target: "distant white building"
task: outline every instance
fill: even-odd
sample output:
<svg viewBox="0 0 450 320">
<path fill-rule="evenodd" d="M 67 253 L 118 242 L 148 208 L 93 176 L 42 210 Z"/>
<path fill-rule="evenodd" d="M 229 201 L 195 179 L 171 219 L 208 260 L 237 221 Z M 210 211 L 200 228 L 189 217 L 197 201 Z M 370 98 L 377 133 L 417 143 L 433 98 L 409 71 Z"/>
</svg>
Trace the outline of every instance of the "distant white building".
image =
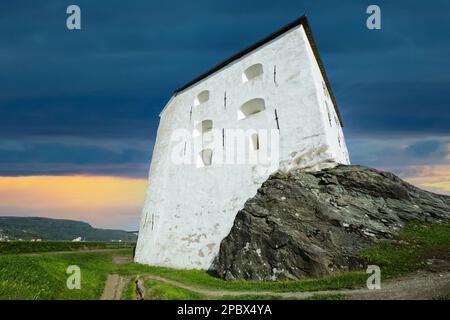
<svg viewBox="0 0 450 320">
<path fill-rule="evenodd" d="M 342 124 L 336 103 L 306 17 L 302 17 L 231 57 L 176 91 L 160 115 L 160 121 L 149 174 L 149 182 L 140 227 L 135 257 L 136 262 L 167 267 L 209 269 L 219 250 L 221 240 L 229 233 L 237 213 L 271 174 L 279 169 L 306 168 L 310 170 L 319 170 L 339 163 L 350 164 L 342 128 Z M 244 131 L 246 139 L 245 157 L 268 155 L 271 161 L 247 161 L 230 163 L 224 160 L 232 149 L 237 158 L 239 143 L 236 133 Z M 179 132 L 191 132 L 191 137 L 182 136 Z"/>
<path fill-rule="evenodd" d="M 78 237 L 74 239 L 73 238 L 72 242 L 81 242 L 82 241 L 82 237 Z"/>
</svg>

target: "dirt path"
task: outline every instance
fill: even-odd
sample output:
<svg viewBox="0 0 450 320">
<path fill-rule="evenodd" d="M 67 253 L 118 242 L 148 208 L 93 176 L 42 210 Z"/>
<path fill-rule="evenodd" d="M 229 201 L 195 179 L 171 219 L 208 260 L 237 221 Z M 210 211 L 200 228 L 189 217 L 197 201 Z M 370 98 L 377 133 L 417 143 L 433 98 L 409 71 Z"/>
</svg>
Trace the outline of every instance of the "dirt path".
<svg viewBox="0 0 450 320">
<path fill-rule="evenodd" d="M 145 273 L 138 275 L 145 279 L 151 279 L 160 281 L 201 294 L 211 299 L 216 299 L 225 296 L 260 295 L 276 296 L 282 298 L 306 298 L 318 295 L 335 295 L 339 294 L 344 295 L 353 300 L 403 300 L 412 299 L 423 300 L 436 298 L 450 295 L 450 272 L 444 272 L 436 273 L 420 271 L 409 275 L 394 279 L 381 282 L 381 290 L 370 290 L 366 288 L 318 291 L 306 292 L 283 292 L 261 291 L 239 291 L 217 290 L 209 289 L 187 284 L 161 276 Z M 102 299 L 111 300 L 117 300 L 121 298 L 123 290 L 129 282 L 131 278 L 113 274 L 108 277 Z M 113 256 L 113 262 L 119 264 L 131 261 L 130 257 L 124 256 Z"/>
<path fill-rule="evenodd" d="M 122 264 L 130 262 L 132 262 L 132 258 L 130 256 L 122 255 L 114 255 L 113 258 L 113 263 L 118 264 Z"/>
<path fill-rule="evenodd" d="M 352 299 L 361 300 L 429 300 L 450 295 L 450 272 L 438 273 L 434 273 L 421 271 L 410 275 L 398 278 L 388 282 L 379 290 L 361 290 L 357 292 L 350 292 L 348 296 Z"/>
<path fill-rule="evenodd" d="M 370 290 L 366 288 L 358 289 L 329 290 L 323 291 L 301 292 L 283 292 L 261 291 L 240 291 L 214 290 L 202 288 L 186 284 L 159 276 L 147 274 L 143 275 L 144 278 L 162 281 L 185 289 L 199 293 L 211 298 L 219 298 L 225 296 L 260 295 L 276 296 L 282 298 L 306 298 L 318 295 L 333 295 L 342 294 L 351 299 L 360 300 L 383 300 L 432 299 L 450 294 L 450 272 L 442 274 L 420 272 L 411 275 L 382 283 L 381 290 Z"/>
<path fill-rule="evenodd" d="M 128 284 L 131 280 L 131 277 L 126 277 L 116 274 L 109 274 L 106 281 L 104 290 L 100 300 L 120 300 L 122 296 L 124 290 Z M 113 255 L 113 263 L 118 264 L 122 264 L 133 261 L 130 256 L 117 255 Z"/>
<path fill-rule="evenodd" d="M 120 300 L 125 287 L 129 283 L 130 279 L 126 277 L 121 276 L 117 274 L 110 274 L 107 278 L 105 286 L 103 293 L 101 297 L 101 300 Z"/>
</svg>

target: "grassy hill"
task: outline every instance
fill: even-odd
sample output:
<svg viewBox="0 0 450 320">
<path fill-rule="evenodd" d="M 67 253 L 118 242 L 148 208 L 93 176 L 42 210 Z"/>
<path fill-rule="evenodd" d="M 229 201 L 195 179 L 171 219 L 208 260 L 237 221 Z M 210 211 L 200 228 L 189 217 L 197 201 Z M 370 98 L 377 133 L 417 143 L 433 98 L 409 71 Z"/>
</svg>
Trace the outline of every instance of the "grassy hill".
<svg viewBox="0 0 450 320">
<path fill-rule="evenodd" d="M 144 281 L 145 300 L 158 299 L 234 299 L 304 299 L 291 295 L 292 293 L 364 288 L 369 275 L 364 270 L 347 272 L 342 271 L 325 277 L 280 281 L 236 280 L 227 281 L 220 278 L 210 271 L 200 270 L 175 269 L 137 264 L 131 261 L 132 248 L 103 251 L 87 251 L 92 248 L 90 243 L 54 242 L 47 244 L 47 251 L 72 250 L 80 249 L 79 246 L 90 246 L 83 251 L 28 254 L 34 245 L 43 246 L 46 242 L 0 242 L 0 300 L 7 299 L 99 299 L 103 291 L 108 274 L 115 274 L 120 276 L 128 283 L 118 296 L 124 299 L 136 299 L 134 280 L 138 277 Z M 366 259 L 368 264 L 378 265 L 382 271 L 382 291 L 392 280 L 400 285 L 384 291 L 385 298 L 404 299 L 415 297 L 415 299 L 450 299 L 448 293 L 433 290 L 445 288 L 437 282 L 422 282 L 427 274 L 442 277 L 445 286 L 445 274 L 449 272 L 450 255 L 450 224 L 417 224 L 408 225 L 390 240 L 378 243 L 367 248 L 360 254 Z M 81 290 L 69 290 L 66 285 L 68 276 L 66 268 L 70 265 L 78 265 L 82 271 Z M 352 299 L 350 291 L 340 293 L 330 292 L 317 293 L 305 299 L 332 300 Z M 405 287 L 406 276 L 415 274 L 418 270 L 422 271 L 416 275 L 419 286 Z M 114 242 L 102 242 L 103 246 L 114 246 L 127 244 Z M 5 245 L 5 252 L 10 254 L 2 254 L 2 245 Z M 217 292 L 211 296 L 211 291 Z M 373 290 L 374 294 L 380 290 Z"/>
<path fill-rule="evenodd" d="M 23 240 L 39 239 L 46 240 L 72 240 L 79 237 L 86 241 L 110 241 L 115 240 L 132 241 L 136 241 L 137 237 L 135 234 L 126 231 L 120 230 L 98 229 L 93 227 L 87 223 L 78 221 L 35 217 L 0 217 L 0 239 L 6 237 L 10 240 L 22 239 Z"/>
</svg>

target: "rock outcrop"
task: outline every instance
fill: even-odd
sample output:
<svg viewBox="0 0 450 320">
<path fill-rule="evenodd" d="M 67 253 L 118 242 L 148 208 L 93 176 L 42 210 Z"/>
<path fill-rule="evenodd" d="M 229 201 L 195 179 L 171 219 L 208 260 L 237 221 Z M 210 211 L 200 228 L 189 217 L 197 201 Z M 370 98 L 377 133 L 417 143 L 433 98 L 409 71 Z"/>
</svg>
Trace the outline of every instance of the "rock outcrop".
<svg viewBox="0 0 450 320">
<path fill-rule="evenodd" d="M 297 279 L 307 276 L 322 276 L 338 271 L 361 269 L 365 264 L 356 254 L 363 248 L 380 239 L 389 239 L 407 222 L 412 220 L 427 221 L 446 220 L 450 218 L 450 197 L 429 192 L 416 188 L 392 174 L 361 166 L 340 166 L 316 172 L 307 172 L 300 170 L 293 170 L 287 173 L 277 172 L 264 182 L 256 196 L 248 200 L 243 208 L 237 215 L 230 233 L 221 243 L 220 251 L 214 267 L 221 277 L 228 279 L 276 280 L 283 279 Z"/>
</svg>

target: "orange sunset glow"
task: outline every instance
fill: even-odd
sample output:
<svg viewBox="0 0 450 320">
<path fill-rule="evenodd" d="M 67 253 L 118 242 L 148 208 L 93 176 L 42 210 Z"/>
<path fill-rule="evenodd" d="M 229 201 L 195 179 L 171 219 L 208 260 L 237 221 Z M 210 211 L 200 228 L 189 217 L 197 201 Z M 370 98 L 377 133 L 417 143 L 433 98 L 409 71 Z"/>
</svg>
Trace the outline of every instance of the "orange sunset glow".
<svg viewBox="0 0 450 320">
<path fill-rule="evenodd" d="M 0 177 L 0 212 L 6 216 L 40 216 L 54 218 L 79 220 L 87 222 L 96 227 L 126 229 L 134 230 L 138 228 L 139 219 L 143 204 L 147 179 L 105 176 L 28 176 L 26 177 Z M 450 165 L 430 165 L 413 167 L 414 175 L 404 177 L 407 181 L 419 187 L 440 193 L 450 194 Z"/>
<path fill-rule="evenodd" d="M 450 194 L 450 165 L 427 165 L 425 166 L 416 167 L 417 172 L 414 176 L 408 177 L 404 177 L 407 181 L 417 186 L 422 188 L 429 189 L 436 192 Z"/>
<path fill-rule="evenodd" d="M 5 215 L 42 216 L 53 218 L 72 219 L 85 221 L 99 227 L 112 228 L 124 226 L 137 227 L 143 203 L 147 181 L 143 179 L 101 176 L 31 176 L 27 177 L 0 177 L 0 211 Z"/>
</svg>

